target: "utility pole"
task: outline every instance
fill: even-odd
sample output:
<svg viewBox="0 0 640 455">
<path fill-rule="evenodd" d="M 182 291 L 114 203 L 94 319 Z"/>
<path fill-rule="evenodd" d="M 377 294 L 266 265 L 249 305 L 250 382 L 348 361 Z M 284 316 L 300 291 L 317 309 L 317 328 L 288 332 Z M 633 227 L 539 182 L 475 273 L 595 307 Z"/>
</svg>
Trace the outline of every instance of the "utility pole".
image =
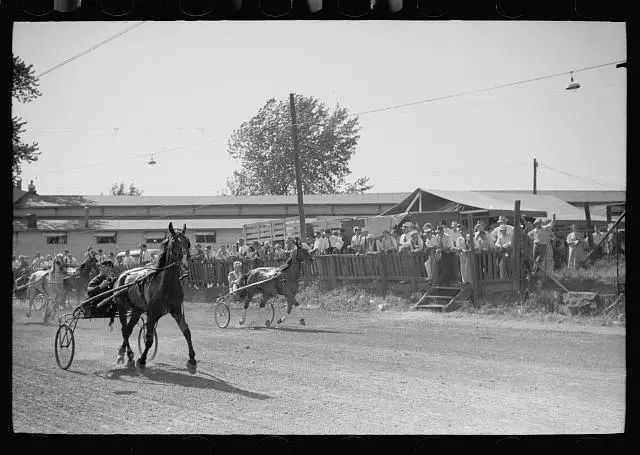
<svg viewBox="0 0 640 455">
<path fill-rule="evenodd" d="M 533 164 L 533 194 L 536 195 L 537 193 L 537 171 L 538 163 L 536 159 L 534 157 Z"/>
<path fill-rule="evenodd" d="M 298 207 L 300 227 L 300 240 L 301 242 L 306 240 L 306 229 L 303 200 L 303 193 L 301 177 L 301 168 L 299 156 L 297 132 L 296 117 L 294 94 L 290 92 L 291 127 L 292 125 L 292 137 L 294 157 Z"/>
</svg>

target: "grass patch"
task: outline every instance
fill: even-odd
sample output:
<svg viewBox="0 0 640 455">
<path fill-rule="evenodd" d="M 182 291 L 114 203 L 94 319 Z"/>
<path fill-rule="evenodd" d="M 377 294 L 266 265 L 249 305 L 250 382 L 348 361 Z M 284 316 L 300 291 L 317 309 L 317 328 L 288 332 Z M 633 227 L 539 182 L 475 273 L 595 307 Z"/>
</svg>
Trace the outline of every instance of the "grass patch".
<svg viewBox="0 0 640 455">
<path fill-rule="evenodd" d="M 390 310 L 399 311 L 409 311 L 415 303 L 420 298 L 421 294 L 417 293 L 410 294 L 402 293 L 389 293 L 382 295 L 374 291 L 352 287 L 340 287 L 333 289 L 329 289 L 317 283 L 313 283 L 301 289 L 296 298 L 299 302 L 304 302 L 307 307 L 330 311 L 365 312 Z"/>
</svg>

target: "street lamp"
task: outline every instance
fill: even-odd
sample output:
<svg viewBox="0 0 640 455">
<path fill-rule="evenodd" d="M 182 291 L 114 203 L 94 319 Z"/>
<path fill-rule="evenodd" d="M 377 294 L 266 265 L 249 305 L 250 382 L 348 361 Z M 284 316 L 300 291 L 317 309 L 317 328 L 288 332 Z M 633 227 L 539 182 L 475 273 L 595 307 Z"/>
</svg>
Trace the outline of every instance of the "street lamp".
<svg viewBox="0 0 640 455">
<path fill-rule="evenodd" d="M 573 77 L 573 73 L 572 71 L 570 72 L 571 76 L 571 82 L 567 85 L 566 90 L 575 90 L 579 88 L 580 88 L 580 84 L 576 82 L 575 83 Z"/>
</svg>

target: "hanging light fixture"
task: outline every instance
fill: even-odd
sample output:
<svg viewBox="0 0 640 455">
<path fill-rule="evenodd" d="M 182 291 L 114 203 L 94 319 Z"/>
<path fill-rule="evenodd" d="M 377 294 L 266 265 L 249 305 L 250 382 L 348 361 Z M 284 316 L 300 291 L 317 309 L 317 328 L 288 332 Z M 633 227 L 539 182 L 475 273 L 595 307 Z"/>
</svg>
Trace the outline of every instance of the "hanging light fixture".
<svg viewBox="0 0 640 455">
<path fill-rule="evenodd" d="M 148 163 L 150 165 L 155 165 L 156 163 L 156 162 L 153 157 L 153 155 L 150 155 L 150 159 Z"/>
<path fill-rule="evenodd" d="M 573 73 L 572 71 L 570 72 L 571 76 L 571 82 L 567 85 L 566 90 L 575 90 L 579 88 L 580 88 L 580 84 L 576 82 L 575 83 L 573 77 Z"/>
</svg>

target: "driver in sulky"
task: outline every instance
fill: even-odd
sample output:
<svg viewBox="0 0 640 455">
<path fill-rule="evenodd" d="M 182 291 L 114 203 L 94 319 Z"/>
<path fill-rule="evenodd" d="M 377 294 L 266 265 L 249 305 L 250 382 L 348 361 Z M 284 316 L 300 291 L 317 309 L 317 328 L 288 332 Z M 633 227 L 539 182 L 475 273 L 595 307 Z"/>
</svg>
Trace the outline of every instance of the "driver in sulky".
<svg viewBox="0 0 640 455">
<path fill-rule="evenodd" d="M 116 281 L 116 277 L 113 268 L 113 262 L 108 259 L 101 262 L 100 273 L 89 282 L 87 289 L 87 293 L 90 299 L 91 298 L 111 289 Z M 110 313 L 116 306 L 112 303 L 102 310 L 105 313 Z M 97 301 L 92 301 L 91 306 L 95 308 L 103 299 L 97 299 Z"/>
</svg>

